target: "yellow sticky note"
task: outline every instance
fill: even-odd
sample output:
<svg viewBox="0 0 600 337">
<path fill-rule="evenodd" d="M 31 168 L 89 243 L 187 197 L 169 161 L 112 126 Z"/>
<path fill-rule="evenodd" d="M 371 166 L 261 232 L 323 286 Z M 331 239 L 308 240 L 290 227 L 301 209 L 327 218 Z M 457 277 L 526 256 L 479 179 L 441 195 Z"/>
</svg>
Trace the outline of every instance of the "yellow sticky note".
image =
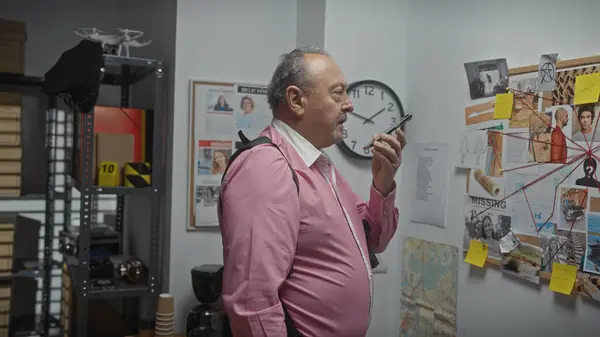
<svg viewBox="0 0 600 337">
<path fill-rule="evenodd" d="M 496 98 L 493 115 L 493 119 L 507 119 L 511 118 L 512 114 L 514 98 L 514 93 L 510 92 L 511 93 L 496 94 Z"/>
<path fill-rule="evenodd" d="M 486 261 L 488 254 L 488 245 L 482 242 L 475 240 L 471 240 L 468 252 L 466 257 L 464 261 L 468 263 L 479 267 L 483 267 Z"/>
<path fill-rule="evenodd" d="M 557 263 L 553 263 L 551 278 L 549 289 L 554 292 L 562 293 L 570 296 L 572 290 L 575 283 L 577 271 L 577 266 L 573 266 L 564 264 Z"/>
<path fill-rule="evenodd" d="M 590 103 L 594 103 L 598 102 L 600 94 L 600 73 L 594 73 L 590 74 L 580 75 L 576 77 L 574 99 L 574 104 L 576 105 Z"/>
</svg>

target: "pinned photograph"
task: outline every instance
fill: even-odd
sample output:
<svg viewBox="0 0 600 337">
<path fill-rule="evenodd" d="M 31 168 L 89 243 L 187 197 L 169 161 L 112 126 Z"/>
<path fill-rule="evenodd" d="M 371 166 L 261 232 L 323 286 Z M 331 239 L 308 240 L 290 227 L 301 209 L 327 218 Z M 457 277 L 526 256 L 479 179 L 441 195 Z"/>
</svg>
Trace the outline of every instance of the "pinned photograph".
<svg viewBox="0 0 600 337">
<path fill-rule="evenodd" d="M 232 92 L 225 90 L 221 91 L 213 90 L 209 90 L 206 95 L 207 111 L 218 112 L 233 112 L 234 97 Z"/>
<path fill-rule="evenodd" d="M 205 186 L 201 185 L 195 187 L 194 200 L 195 208 L 194 206 L 195 223 L 195 227 L 216 226 L 218 225 L 217 209 L 217 205 L 219 198 L 220 186 Z M 202 217 L 196 215 L 202 215 Z"/>
<path fill-rule="evenodd" d="M 197 173 L 199 175 L 222 175 L 232 154 L 232 141 L 204 140 L 200 140 L 198 143 L 198 150 Z"/>
<path fill-rule="evenodd" d="M 596 301 L 600 301 L 600 275 L 596 275 L 584 272 L 578 271 L 575 285 L 574 290 L 579 294 L 592 299 Z"/>
<path fill-rule="evenodd" d="M 539 285 L 540 268 L 541 270 L 543 252 L 542 248 L 521 241 L 521 243 L 507 255 L 502 257 L 501 262 L 503 272 L 507 273 L 520 278 Z"/>
<path fill-rule="evenodd" d="M 539 113 L 538 108 L 539 101 L 540 99 L 537 93 L 537 86 L 536 79 L 522 76 L 519 76 L 515 78 L 511 78 L 509 86 L 512 91 L 514 91 L 514 101 L 513 112 L 510 119 L 509 128 L 529 128 L 533 119 L 532 115 Z"/>
<path fill-rule="evenodd" d="M 583 267 L 583 271 L 598 274 L 600 274 L 600 197 L 590 197 L 589 204 L 589 211 L 587 221 L 587 242 L 585 259 Z"/>
<path fill-rule="evenodd" d="M 572 140 L 578 142 L 585 142 L 586 144 L 592 142 L 600 142 L 600 131 L 598 125 L 598 119 L 600 112 L 600 104 L 595 104 L 590 104 L 576 105 L 573 111 L 572 136 Z"/>
<path fill-rule="evenodd" d="M 573 173 L 576 178 L 575 185 L 596 188 L 600 188 L 600 181 L 597 180 L 598 177 L 596 173 L 597 169 L 598 163 L 596 159 L 592 157 L 587 157 L 583 162 L 579 169 Z"/>
<path fill-rule="evenodd" d="M 471 240 L 478 240 L 488 244 L 488 256 L 494 258 L 499 259 L 501 255 L 501 250 L 499 241 L 509 233 L 511 229 L 511 224 L 510 207 L 506 200 L 500 201 L 475 197 L 465 196 L 465 207 L 464 211 L 465 223 L 465 230 L 463 240 L 463 248 L 466 252 L 469 248 Z"/>
<path fill-rule="evenodd" d="M 534 162 L 543 163 L 550 162 L 551 158 L 551 139 L 552 129 L 551 125 L 552 115 L 550 112 L 544 113 L 538 113 L 536 112 L 531 115 L 529 119 L 529 161 Z"/>
<path fill-rule="evenodd" d="M 487 137 L 487 143 L 488 149 L 486 152 L 485 165 L 485 169 L 474 169 L 470 171 L 468 189 L 467 193 L 472 196 L 480 197 L 499 200 L 505 197 L 505 182 L 503 170 L 503 163 L 504 139 L 509 137 L 504 137 L 502 132 L 498 130 L 488 130 Z"/>
<path fill-rule="evenodd" d="M 555 89 L 556 79 L 555 77 L 556 73 L 556 64 L 558 56 L 558 52 L 553 54 L 545 54 L 541 56 L 538 69 L 538 75 L 537 79 L 538 87 L 538 91 L 549 91 Z"/>
<path fill-rule="evenodd" d="M 515 92 L 515 99 L 519 98 L 523 98 L 527 96 L 534 96 L 539 90 L 539 86 L 537 77 L 530 77 L 530 75 L 524 75 L 522 76 L 518 76 L 513 78 L 509 78 L 509 88 Z"/>
<path fill-rule="evenodd" d="M 556 235 L 545 233 L 540 233 L 541 242 L 541 246 L 543 250 L 542 264 L 544 267 L 542 271 L 549 273 L 552 273 L 552 268 L 553 262 L 564 264 L 568 264 L 568 260 L 570 253 L 570 247 L 568 238 L 564 236 Z"/>
<path fill-rule="evenodd" d="M 588 192 L 587 188 L 577 187 L 561 187 L 560 190 L 558 222 L 558 229 L 563 230 L 570 230 L 574 231 L 585 232 L 587 228 L 586 218 L 587 208 L 587 198 Z"/>
<path fill-rule="evenodd" d="M 268 106 L 266 91 L 266 88 L 254 86 L 243 86 L 241 85 L 237 87 L 237 93 L 235 104 L 235 125 L 237 130 L 241 130 L 249 139 L 255 139 L 270 123 L 272 118 L 272 114 Z"/>
<path fill-rule="evenodd" d="M 569 232 L 569 230 L 558 230 L 557 234 L 561 236 L 566 237 L 568 241 L 566 245 L 567 249 L 566 253 L 567 255 L 567 265 L 574 265 L 578 266 L 578 269 L 581 270 L 581 265 L 583 261 L 585 253 L 586 247 L 586 232 Z"/>
<path fill-rule="evenodd" d="M 494 96 L 499 93 L 506 93 L 508 85 L 508 68 L 506 59 L 498 59 L 472 62 L 464 64 L 465 69 L 469 85 L 471 99 L 476 99 Z"/>
<path fill-rule="evenodd" d="M 567 137 L 572 134 L 572 124 L 569 120 L 572 113 L 572 107 L 569 105 L 558 105 L 546 109 L 546 113 L 548 113 L 552 116 L 551 120 L 552 124 L 550 151 L 550 162 L 560 164 L 565 164 L 569 155 L 568 147 L 573 147 L 571 142 L 567 143 Z"/>
<path fill-rule="evenodd" d="M 500 250 L 502 254 L 506 254 L 510 252 L 516 248 L 520 243 L 520 241 L 515 233 L 511 230 L 506 235 L 499 240 Z"/>
</svg>

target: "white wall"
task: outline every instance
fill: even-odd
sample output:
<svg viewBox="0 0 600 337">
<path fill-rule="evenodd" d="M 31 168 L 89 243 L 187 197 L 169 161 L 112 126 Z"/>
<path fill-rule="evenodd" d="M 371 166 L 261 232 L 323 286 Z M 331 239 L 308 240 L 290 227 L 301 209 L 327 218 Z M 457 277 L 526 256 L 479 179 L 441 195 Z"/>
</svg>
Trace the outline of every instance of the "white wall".
<svg viewBox="0 0 600 337">
<path fill-rule="evenodd" d="M 410 107 L 415 117 L 411 122 L 409 144 L 418 141 L 434 141 L 449 142 L 451 152 L 456 151 L 458 135 L 464 127 L 464 107 L 471 103 L 463 62 L 506 57 L 510 67 L 538 64 L 541 53 L 559 52 L 559 58 L 568 59 L 598 54 L 597 33 L 591 28 L 600 12 L 600 3 L 596 0 L 578 0 L 567 2 L 555 0 L 533 1 L 458 0 L 452 1 L 426 0 L 411 0 L 409 8 L 409 43 L 403 47 L 408 53 L 408 71 L 407 84 Z M 548 292 L 546 284 L 539 289 L 503 276 L 498 269 L 472 270 L 464 263 L 459 264 L 458 336 L 597 336 L 599 332 L 593 332 L 600 314 L 600 305 L 585 303 L 576 297 L 566 297 Z M 429 226 L 410 224 L 403 226 L 403 236 L 417 236 L 462 247 L 463 224 L 462 209 L 465 175 L 453 175 L 451 179 L 446 231 Z M 414 175 L 414 164 L 404 169 Z M 411 199 L 406 199 L 406 207 L 410 207 Z M 402 181 L 411 181 L 408 175 Z"/>
<path fill-rule="evenodd" d="M 192 268 L 203 264 L 222 263 L 222 242 L 218 230 L 199 232 L 185 232 L 188 221 L 188 155 L 189 81 L 191 77 L 202 78 L 210 80 L 232 80 L 262 83 L 268 83 L 280 55 L 296 46 L 296 0 L 213 0 L 209 1 L 179 0 L 177 10 L 177 27 L 174 106 L 173 155 L 172 191 L 170 291 L 176 299 L 176 331 L 183 331 L 186 317 L 190 309 L 197 303 L 191 287 L 190 272 Z"/>
<path fill-rule="evenodd" d="M 323 48 L 324 46 L 326 14 L 326 0 L 297 0 L 297 19 L 296 46 L 302 46 L 311 45 Z"/>
<path fill-rule="evenodd" d="M 349 0 L 329 0 L 326 7 L 325 38 L 325 47 L 341 67 L 348 82 L 369 79 L 377 80 L 387 84 L 397 93 L 402 102 L 405 111 L 409 108 L 407 72 L 406 68 L 407 56 L 406 50 L 408 21 L 407 0 L 373 0 L 369 1 Z M 398 233 L 383 255 L 383 259 L 388 267 L 388 274 L 375 274 L 375 297 L 373 317 L 368 335 L 373 337 L 386 336 L 396 336 L 399 328 L 399 301 L 395 300 L 399 295 L 399 266 L 398 262 L 400 233 L 407 224 L 405 214 L 407 210 L 403 201 L 407 198 L 405 183 L 410 180 L 402 177 L 407 174 L 406 164 L 403 164 L 397 178 L 397 194 L 396 203 L 400 212 L 400 221 Z M 355 191 L 364 198 L 368 198 L 372 178 L 370 162 L 351 161 L 335 146 L 326 151 L 332 158 L 337 168 L 350 183 Z M 407 137 L 412 137 L 412 132 L 408 131 Z"/>
</svg>

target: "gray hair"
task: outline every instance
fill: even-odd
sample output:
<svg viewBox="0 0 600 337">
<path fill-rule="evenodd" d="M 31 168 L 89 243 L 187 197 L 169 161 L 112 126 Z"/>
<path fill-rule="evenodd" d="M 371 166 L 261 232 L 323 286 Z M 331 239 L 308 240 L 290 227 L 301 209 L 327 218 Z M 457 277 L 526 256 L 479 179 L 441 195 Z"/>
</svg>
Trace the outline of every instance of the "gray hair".
<svg viewBox="0 0 600 337">
<path fill-rule="evenodd" d="M 284 54 L 275 70 L 267 90 L 267 96 L 269 105 L 274 115 L 279 107 L 286 99 L 285 95 L 286 89 L 290 86 L 296 86 L 306 92 L 310 87 L 310 83 L 306 71 L 306 65 L 303 58 L 307 54 L 316 54 L 328 56 L 330 55 L 322 48 L 314 46 L 306 46 L 297 48 L 288 53 Z"/>
</svg>

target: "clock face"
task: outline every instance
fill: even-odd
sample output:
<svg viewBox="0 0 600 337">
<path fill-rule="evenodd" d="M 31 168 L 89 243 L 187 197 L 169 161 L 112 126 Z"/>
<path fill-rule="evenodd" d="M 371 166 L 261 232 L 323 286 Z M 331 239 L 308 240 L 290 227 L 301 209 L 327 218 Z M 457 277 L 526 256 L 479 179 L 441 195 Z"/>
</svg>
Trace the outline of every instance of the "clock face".
<svg viewBox="0 0 600 337">
<path fill-rule="evenodd" d="M 353 103 L 354 109 L 353 113 L 348 113 L 348 118 L 344 125 L 343 138 L 339 145 L 344 152 L 353 157 L 364 159 L 372 159 L 372 154 L 370 149 L 363 149 L 371 140 L 374 134 L 381 133 L 399 121 L 404 115 L 403 107 L 400 100 L 393 90 L 381 82 L 368 80 L 352 83 L 348 89 L 348 94 Z"/>
</svg>

